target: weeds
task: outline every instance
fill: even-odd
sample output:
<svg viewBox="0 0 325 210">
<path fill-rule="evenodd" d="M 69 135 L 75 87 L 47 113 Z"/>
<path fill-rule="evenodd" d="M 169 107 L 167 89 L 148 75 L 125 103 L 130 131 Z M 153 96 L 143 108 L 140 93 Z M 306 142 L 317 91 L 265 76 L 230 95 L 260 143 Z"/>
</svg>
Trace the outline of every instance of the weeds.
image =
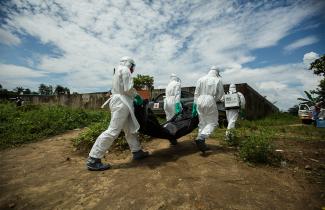
<svg viewBox="0 0 325 210">
<path fill-rule="evenodd" d="M 110 119 L 108 115 L 107 117 L 98 123 L 93 124 L 91 125 L 76 138 L 72 140 L 74 145 L 79 151 L 84 152 L 88 152 L 91 148 L 92 146 L 95 142 L 97 138 L 102 132 L 106 130 L 109 124 Z M 117 139 L 113 141 L 113 147 L 123 150 L 128 148 L 128 144 L 126 140 L 125 139 L 124 134 L 122 131 L 121 133 Z M 142 141 L 147 141 L 151 139 L 150 137 L 142 134 L 139 134 L 139 140 Z"/>
<path fill-rule="evenodd" d="M 41 138 L 63 132 L 66 130 L 88 126 L 77 138 L 73 139 L 73 143 L 76 148 L 83 151 L 89 151 L 96 139 L 109 125 L 110 115 L 107 111 L 95 111 L 78 109 L 74 109 L 58 106 L 27 105 L 21 107 L 17 107 L 13 104 L 9 103 L 2 103 L 0 106 L 0 147 L 1 149 L 18 145 L 28 142 L 34 141 Z M 243 120 L 238 121 L 235 130 L 231 130 L 230 138 L 226 141 L 228 145 L 237 147 L 239 156 L 244 160 L 255 163 L 272 163 L 282 158 L 274 154 L 274 141 L 278 139 L 303 140 L 325 140 L 325 129 L 320 129 L 312 126 L 300 125 L 299 118 L 287 114 L 279 113 L 260 120 L 251 121 Z M 122 149 L 129 148 L 123 133 L 114 142 L 114 147 Z M 209 137 L 224 140 L 227 128 L 218 128 Z M 149 136 L 139 134 L 140 141 L 147 141 L 151 139 Z M 192 132 L 193 136 L 197 134 L 197 129 Z M 165 121 L 164 117 L 159 119 L 161 123 Z"/>
<path fill-rule="evenodd" d="M 58 134 L 71 129 L 84 127 L 92 122 L 99 121 L 106 112 L 78 109 L 74 109 L 66 107 L 58 106 L 24 105 L 26 106 L 18 107 L 11 103 L 0 103 L 0 147 L 1 149 L 18 145 L 34 141 L 43 137 Z"/>
<path fill-rule="evenodd" d="M 302 125 L 298 117 L 283 113 L 278 113 L 262 119 L 253 121 L 243 120 L 239 120 L 236 125 L 236 129 L 232 132 L 233 134 L 230 141 L 224 141 L 230 146 L 237 146 L 239 155 L 243 160 L 254 163 L 278 163 L 281 159 L 280 154 L 274 152 L 275 146 L 275 141 L 282 139 L 286 139 L 296 141 L 317 141 L 325 139 L 325 129 L 320 129 L 310 125 Z M 225 129 L 217 129 L 211 137 L 219 139 L 224 139 Z"/>
<path fill-rule="evenodd" d="M 275 161 L 271 158 L 274 157 L 274 145 L 272 144 L 272 140 L 274 136 L 274 132 L 264 129 L 258 131 L 250 134 L 247 138 L 243 139 L 240 143 L 239 150 L 239 154 L 240 156 L 243 160 L 255 163 L 269 163 Z"/>
</svg>

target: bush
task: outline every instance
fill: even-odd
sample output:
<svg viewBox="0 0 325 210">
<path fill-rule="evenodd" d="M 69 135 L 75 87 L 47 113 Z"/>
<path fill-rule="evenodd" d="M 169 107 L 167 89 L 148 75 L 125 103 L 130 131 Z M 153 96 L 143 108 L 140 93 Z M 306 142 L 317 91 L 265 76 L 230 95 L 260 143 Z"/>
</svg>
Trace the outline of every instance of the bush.
<svg viewBox="0 0 325 210">
<path fill-rule="evenodd" d="M 73 144 L 76 148 L 82 152 L 89 152 L 89 151 L 99 135 L 104 131 L 106 130 L 109 124 L 110 117 L 106 117 L 106 118 L 98 123 L 93 124 L 91 125 L 77 137 L 78 138 L 73 139 Z M 124 133 L 122 131 L 121 133 L 117 139 L 113 142 L 113 147 L 123 150 L 128 148 L 128 144 L 124 137 Z M 142 134 L 139 134 L 139 140 L 142 141 L 147 141 L 151 139 L 150 137 Z"/>
<path fill-rule="evenodd" d="M 239 148 L 239 154 L 240 156 L 243 160 L 255 163 L 270 163 L 275 161 L 274 156 L 275 158 L 274 151 L 274 146 L 272 142 L 272 139 L 274 135 L 272 131 L 264 130 L 258 130 L 260 131 L 252 132 L 251 135 L 241 141 Z"/>
<path fill-rule="evenodd" d="M 229 132 L 229 134 L 227 135 L 225 135 L 225 139 L 226 143 L 230 146 L 238 146 L 239 144 L 238 131 L 234 129 L 230 129 L 225 132 Z"/>
<path fill-rule="evenodd" d="M 1 149 L 18 145 L 29 142 L 31 142 L 44 137 L 60 133 L 71 129 L 84 127 L 89 124 L 100 120 L 105 112 L 79 109 L 74 109 L 66 107 L 60 106 L 32 105 L 25 105 L 21 107 L 17 107 L 12 103 L 0 103 L 0 147 Z"/>
</svg>

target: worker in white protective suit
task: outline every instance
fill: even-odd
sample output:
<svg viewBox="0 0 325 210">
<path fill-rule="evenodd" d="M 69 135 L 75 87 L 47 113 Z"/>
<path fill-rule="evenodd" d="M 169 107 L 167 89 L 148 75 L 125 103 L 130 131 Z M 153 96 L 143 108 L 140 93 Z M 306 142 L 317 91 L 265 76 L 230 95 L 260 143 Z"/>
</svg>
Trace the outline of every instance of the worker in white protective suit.
<svg viewBox="0 0 325 210">
<path fill-rule="evenodd" d="M 170 81 L 166 88 L 165 93 L 166 96 L 164 100 L 164 110 L 166 114 L 166 119 L 167 121 L 171 119 L 174 115 L 181 113 L 182 109 L 181 102 L 180 103 L 181 93 L 181 80 L 175 75 L 177 74 L 171 74 Z"/>
<path fill-rule="evenodd" d="M 200 151 L 205 152 L 208 148 L 205 143 L 205 139 L 208 138 L 213 131 L 218 125 L 218 109 L 216 103 L 220 101 L 224 94 L 223 84 L 217 74 L 217 70 L 215 66 L 212 66 L 208 74 L 202 77 L 197 81 L 194 96 L 194 101 L 192 111 L 192 116 L 196 116 L 197 113 L 199 117 L 199 126 L 198 135 L 195 141 L 197 146 Z"/>
<path fill-rule="evenodd" d="M 112 95 L 109 101 L 109 105 L 111 112 L 111 117 L 108 129 L 101 133 L 96 140 L 91 150 L 86 164 L 88 169 L 97 171 L 102 170 L 106 170 L 110 168 L 110 164 L 103 164 L 101 161 L 106 151 L 109 149 L 113 142 L 119 135 L 122 129 L 123 129 L 128 144 L 133 155 L 134 160 L 142 159 L 148 156 L 150 154 L 142 150 L 137 136 L 137 132 L 140 127 L 134 113 L 133 102 L 140 105 L 144 102 L 133 87 L 133 79 L 131 76 L 134 70 L 135 66 L 134 60 L 128 57 L 123 57 L 120 61 L 119 65 L 114 74 L 112 84 Z"/>
<path fill-rule="evenodd" d="M 228 124 L 226 132 L 226 138 L 225 136 L 226 141 L 228 141 L 233 137 L 233 133 L 230 130 L 235 128 L 235 124 L 238 118 L 240 110 L 245 108 L 245 98 L 242 93 L 238 92 L 237 92 L 235 84 L 230 84 L 229 89 L 229 93 L 225 95 L 226 100 L 232 97 L 227 97 L 227 95 L 234 94 L 236 94 L 233 96 L 237 97 L 238 102 L 232 103 L 236 105 L 232 105 L 233 107 L 230 105 L 225 104 L 226 109 L 226 113 Z"/>
</svg>

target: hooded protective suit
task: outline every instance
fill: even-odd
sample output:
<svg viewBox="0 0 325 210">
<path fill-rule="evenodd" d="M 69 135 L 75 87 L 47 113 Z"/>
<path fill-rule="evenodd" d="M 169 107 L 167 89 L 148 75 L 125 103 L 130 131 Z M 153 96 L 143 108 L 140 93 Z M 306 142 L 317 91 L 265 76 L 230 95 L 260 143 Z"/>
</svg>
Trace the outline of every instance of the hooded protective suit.
<svg viewBox="0 0 325 210">
<path fill-rule="evenodd" d="M 216 126 L 218 126 L 218 111 L 217 107 L 216 102 L 220 101 L 224 94 L 224 91 L 222 81 L 218 78 L 216 70 L 212 69 L 207 75 L 202 77 L 197 81 L 194 96 L 194 102 L 197 106 L 197 110 L 199 117 L 199 130 L 197 139 L 205 140 L 213 131 Z"/>
<path fill-rule="evenodd" d="M 211 66 L 210 69 L 211 70 L 215 70 L 216 72 L 217 77 L 221 80 L 220 69 L 219 68 L 215 66 Z"/>
<path fill-rule="evenodd" d="M 167 86 L 165 92 L 166 96 L 164 100 L 164 110 L 166 114 L 166 117 L 167 121 L 171 119 L 174 115 L 179 113 L 182 109 L 180 101 L 181 95 L 181 80 L 174 74 L 172 74 L 170 78 L 171 78 L 171 80 Z"/>
<path fill-rule="evenodd" d="M 120 61 L 120 63 L 114 74 L 113 78 L 112 87 L 112 95 L 110 99 L 109 105 L 111 112 L 111 118 L 109 126 L 107 130 L 100 134 L 92 148 L 89 154 L 90 157 L 97 158 L 101 159 L 112 144 L 114 140 L 118 137 L 122 129 L 124 130 L 125 136 L 126 139 L 132 152 L 136 152 L 142 149 L 137 138 L 137 132 L 140 127 L 138 122 L 134 114 L 133 101 L 137 91 L 133 87 L 133 79 L 130 71 L 135 65 L 134 61 L 130 58 L 124 56 Z"/>
<path fill-rule="evenodd" d="M 226 110 L 226 114 L 228 123 L 226 134 L 226 139 L 230 138 L 230 134 L 231 136 L 229 129 L 231 129 L 235 128 L 235 124 L 238 118 L 240 109 L 238 108 L 236 109 L 232 109 Z M 244 109 L 245 107 L 245 98 L 242 93 L 238 92 L 237 92 L 235 84 L 231 84 L 229 88 L 229 93 L 234 94 L 232 93 L 237 93 L 238 96 L 240 101 L 240 108 Z"/>
</svg>

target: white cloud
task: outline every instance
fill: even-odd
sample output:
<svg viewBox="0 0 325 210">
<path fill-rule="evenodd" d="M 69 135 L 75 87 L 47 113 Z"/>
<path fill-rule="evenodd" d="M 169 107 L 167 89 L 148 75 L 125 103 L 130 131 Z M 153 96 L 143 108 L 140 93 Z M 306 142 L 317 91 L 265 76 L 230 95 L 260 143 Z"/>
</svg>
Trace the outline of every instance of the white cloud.
<svg viewBox="0 0 325 210">
<path fill-rule="evenodd" d="M 235 1 L 222 0 L 216 1 L 176 1 L 172 2 L 164 1 L 153 1 L 149 3 L 142 1 L 110 1 L 104 0 L 84 1 L 79 3 L 69 0 L 51 0 L 45 1 L 15 0 L 17 11 L 11 10 L 7 24 L 11 34 L 16 34 L 35 37 L 43 43 L 54 47 L 59 51 L 59 55 L 44 54 L 39 56 L 35 62 L 29 61 L 36 68 L 51 73 L 59 73 L 65 75 L 62 79 L 66 86 L 72 87 L 79 92 L 101 89 L 105 90 L 109 89 L 113 69 L 118 62 L 119 58 L 125 55 L 133 57 L 137 63 L 135 74 L 148 74 L 155 77 L 155 87 L 163 87 L 168 83 L 170 73 L 176 73 L 181 76 L 184 86 L 193 86 L 198 77 L 206 73 L 211 65 L 217 65 L 228 69 L 224 74 L 225 81 L 232 80 L 246 82 L 272 96 L 272 92 L 267 92 L 267 87 L 291 87 L 287 80 L 294 79 L 301 85 L 302 78 L 297 78 L 298 74 L 274 72 L 278 69 L 288 72 L 292 66 L 273 66 L 261 69 L 253 69 L 243 68 L 244 64 L 254 61 L 257 57 L 250 52 L 256 49 L 274 46 L 302 21 L 322 10 L 319 1 L 291 1 L 284 5 L 275 1 L 239 4 Z"/>
<path fill-rule="evenodd" d="M 286 110 L 294 105 L 298 103 L 297 98 L 304 96 L 303 90 L 308 90 L 315 89 L 319 83 L 321 77 L 318 77 L 311 72 L 307 70 L 303 63 L 297 63 L 295 64 L 289 64 L 272 66 L 261 68 L 253 68 L 255 69 L 248 68 L 232 69 L 228 69 L 222 73 L 224 83 L 246 83 L 252 87 L 256 90 L 262 95 L 267 97 L 270 102 L 276 102 L 276 106 L 283 110 Z"/>
<path fill-rule="evenodd" d="M 24 67 L 20 66 L 4 64 L 0 64 L 0 75 L 1 79 L 6 78 L 33 78 L 42 77 L 46 75 L 46 73 L 41 71 L 39 71 Z"/>
<path fill-rule="evenodd" d="M 303 60 L 304 63 L 308 68 L 310 64 L 315 60 L 319 58 L 319 55 L 317 53 L 313 52 L 310 52 L 305 54 L 304 53 Z"/>
<path fill-rule="evenodd" d="M 21 42 L 19 38 L 10 32 L 9 32 L 6 30 L 2 28 L 0 28 L 0 43 L 2 43 L 8 45 L 17 45 L 21 43 L 19 42 Z"/>
<path fill-rule="evenodd" d="M 319 41 L 319 39 L 317 37 L 313 36 L 309 36 L 304 38 L 303 38 L 296 41 L 288 45 L 284 48 L 287 51 L 292 51 L 299 48 L 313 44 Z"/>
<path fill-rule="evenodd" d="M 2 88 L 10 89 L 14 89 L 15 87 L 22 86 L 25 88 L 36 89 L 40 83 L 39 83 L 38 79 L 42 78 L 47 76 L 47 73 L 45 72 L 32 69 L 21 66 L 6 64 L 1 64 L 0 62 L 0 84 L 4 87 Z"/>
</svg>

